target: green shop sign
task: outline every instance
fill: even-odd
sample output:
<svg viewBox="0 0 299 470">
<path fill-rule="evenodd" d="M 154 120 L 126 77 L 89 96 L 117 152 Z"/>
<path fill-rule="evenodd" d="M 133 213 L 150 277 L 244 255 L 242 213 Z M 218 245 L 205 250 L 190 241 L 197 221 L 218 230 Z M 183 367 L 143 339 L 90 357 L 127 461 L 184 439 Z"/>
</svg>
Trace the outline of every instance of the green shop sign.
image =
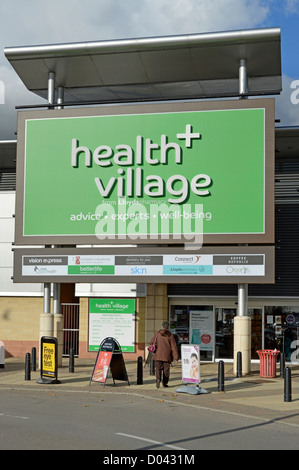
<svg viewBox="0 0 299 470">
<path fill-rule="evenodd" d="M 123 352 L 134 352 L 135 348 L 135 299 L 129 299 L 97 298 L 99 299 L 89 299 L 89 351 L 98 351 L 99 346 L 104 339 L 111 336 L 117 340 L 121 346 Z"/>
<path fill-rule="evenodd" d="M 18 141 L 18 161 L 16 227 L 16 239 L 18 243 L 39 242 L 90 242 L 125 243 L 131 240 L 143 243 L 195 241 L 209 240 L 219 242 L 271 241 L 273 236 L 274 125 L 272 100 L 238 100 L 213 103 L 110 107 L 91 109 L 24 112 L 19 113 Z"/>
</svg>

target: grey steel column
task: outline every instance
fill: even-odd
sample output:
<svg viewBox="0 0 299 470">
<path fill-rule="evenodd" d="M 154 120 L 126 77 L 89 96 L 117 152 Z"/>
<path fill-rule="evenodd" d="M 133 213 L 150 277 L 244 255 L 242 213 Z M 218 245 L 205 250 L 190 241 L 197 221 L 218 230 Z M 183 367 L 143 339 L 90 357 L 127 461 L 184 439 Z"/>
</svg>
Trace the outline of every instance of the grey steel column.
<svg viewBox="0 0 299 470">
<path fill-rule="evenodd" d="M 44 293 L 43 312 L 45 313 L 51 313 L 51 284 L 49 283 L 44 283 Z"/>
<path fill-rule="evenodd" d="M 53 286 L 53 313 L 56 314 L 60 314 L 61 312 L 60 293 L 61 289 L 61 285 L 58 283 L 54 283 Z M 56 107 L 58 108 L 56 109 L 61 109 L 63 108 L 62 103 L 63 105 L 64 95 L 64 88 L 62 87 L 58 87 L 57 92 L 57 103 L 60 105 Z"/>
<path fill-rule="evenodd" d="M 58 283 L 54 283 L 53 286 L 53 313 L 56 314 L 60 314 L 60 284 Z"/>
<path fill-rule="evenodd" d="M 62 87 L 58 87 L 57 92 L 57 105 L 58 103 L 57 109 L 63 109 L 64 95 L 64 88 Z"/>
<path fill-rule="evenodd" d="M 48 102 L 49 104 L 53 104 L 55 99 L 55 76 L 54 72 L 50 72 L 48 76 Z M 51 313 L 51 283 L 45 283 L 44 286 L 44 313 Z"/>
<path fill-rule="evenodd" d="M 243 96 L 248 94 L 248 87 L 247 70 L 246 61 L 245 59 L 241 59 L 239 65 L 239 94 L 241 97 L 245 97 L 247 96 Z"/>
<path fill-rule="evenodd" d="M 48 103 L 50 104 L 54 104 L 55 98 L 55 73 L 53 72 L 49 72 L 48 79 Z"/>
<path fill-rule="evenodd" d="M 248 298 L 248 285 L 246 284 L 239 284 L 238 287 L 238 304 L 237 315 L 240 316 L 247 316 Z"/>
</svg>

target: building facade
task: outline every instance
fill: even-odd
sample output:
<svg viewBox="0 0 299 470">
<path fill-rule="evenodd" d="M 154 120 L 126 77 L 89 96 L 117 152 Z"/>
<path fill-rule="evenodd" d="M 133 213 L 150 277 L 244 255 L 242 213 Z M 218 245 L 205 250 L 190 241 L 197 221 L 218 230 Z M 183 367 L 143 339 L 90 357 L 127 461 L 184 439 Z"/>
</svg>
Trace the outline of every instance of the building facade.
<svg viewBox="0 0 299 470">
<path fill-rule="evenodd" d="M 2 157 L 0 187 L 1 258 L 0 275 L 0 339 L 5 342 L 6 356 L 22 356 L 34 346 L 38 348 L 41 332 L 48 330 L 40 325 L 44 318 L 41 314 L 48 315 L 53 323 L 52 334 L 60 338 L 62 356 L 67 356 L 71 347 L 80 358 L 95 358 L 94 336 L 117 331 L 119 318 L 117 308 L 133 301 L 119 333 L 124 343 L 125 356 L 132 359 L 147 356 L 146 346 L 156 330 L 160 328 L 162 321 L 168 319 L 179 346 L 184 343 L 200 344 L 201 361 L 233 360 L 236 319 L 240 316 L 240 290 L 238 284 L 143 282 L 113 282 L 105 283 L 95 282 L 51 284 L 47 283 L 13 283 L 13 260 L 15 247 L 15 208 L 16 142 L 1 142 L 0 149 Z M 101 104 L 128 102 L 128 92 L 134 101 L 156 101 L 159 88 L 159 100 L 195 100 L 199 98 L 249 98 L 253 96 L 280 93 L 280 32 L 262 30 L 239 34 L 215 35 L 211 49 L 210 37 L 203 35 L 190 36 L 189 50 L 202 62 L 212 69 L 215 80 L 209 81 L 201 69 L 195 73 L 190 63 L 185 63 L 192 76 L 176 77 L 173 65 L 177 59 L 174 50 L 180 49 L 180 61 L 186 52 L 179 38 L 168 38 L 168 42 L 159 38 L 151 52 L 153 62 L 147 61 L 148 75 L 153 77 L 161 65 L 155 55 L 163 56 L 172 69 L 161 71 L 166 75 L 146 82 L 139 63 L 133 61 L 142 54 L 149 60 L 148 41 L 136 41 L 132 44 L 97 44 L 92 53 L 81 50 L 80 60 L 89 61 L 92 54 L 97 67 L 106 72 L 106 84 L 92 83 L 93 75 L 89 68 L 89 83 L 84 75 L 69 83 L 59 75 L 59 60 L 65 60 L 64 65 L 72 70 L 78 47 L 74 49 L 74 54 L 57 54 L 56 67 L 47 69 L 48 80 L 42 84 L 31 83 L 26 66 L 36 57 L 35 68 L 30 64 L 33 74 L 47 63 L 49 52 L 56 54 L 56 45 L 49 51 L 45 47 L 8 49 L 5 54 L 30 91 L 48 98 L 48 104 L 57 109 L 72 104 L 83 105 L 90 104 L 93 97 Z M 296 360 L 299 321 L 298 262 L 298 231 L 297 227 L 299 162 L 299 128 L 276 128 L 275 137 L 275 283 L 267 284 L 263 283 L 246 285 L 245 314 L 250 320 L 250 360 L 256 360 L 258 349 L 279 349 L 285 352 L 287 362 Z M 123 97 L 115 82 L 115 68 L 111 67 L 109 60 L 119 60 L 127 75 Z M 135 75 L 131 78 L 123 60 L 123 53 L 130 53 Z M 240 51 L 248 56 L 253 47 L 260 47 L 258 59 L 246 62 Z M 114 315 L 109 316 L 102 306 L 115 304 Z M 224 56 L 228 59 L 225 68 L 223 61 L 215 68 L 215 58 Z M 133 85 L 137 73 L 141 87 Z M 108 45 L 115 57 L 110 58 L 107 51 Z M 271 57 L 271 67 L 264 59 Z M 190 84 L 182 88 L 181 83 Z M 271 55 L 269 47 L 274 47 Z M 41 54 L 45 59 L 40 62 Z"/>
</svg>

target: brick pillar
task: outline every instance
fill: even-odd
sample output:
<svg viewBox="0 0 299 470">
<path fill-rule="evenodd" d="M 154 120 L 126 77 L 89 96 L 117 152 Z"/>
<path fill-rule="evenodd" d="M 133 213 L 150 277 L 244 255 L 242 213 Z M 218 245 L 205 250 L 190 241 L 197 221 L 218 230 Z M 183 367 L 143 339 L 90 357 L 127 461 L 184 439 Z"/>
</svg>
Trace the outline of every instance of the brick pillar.
<svg viewBox="0 0 299 470">
<path fill-rule="evenodd" d="M 236 316 L 234 319 L 234 373 L 236 376 L 237 368 L 237 353 L 240 352 L 242 353 L 242 374 L 246 375 L 250 374 L 251 370 L 251 317 L 245 316 Z"/>
</svg>

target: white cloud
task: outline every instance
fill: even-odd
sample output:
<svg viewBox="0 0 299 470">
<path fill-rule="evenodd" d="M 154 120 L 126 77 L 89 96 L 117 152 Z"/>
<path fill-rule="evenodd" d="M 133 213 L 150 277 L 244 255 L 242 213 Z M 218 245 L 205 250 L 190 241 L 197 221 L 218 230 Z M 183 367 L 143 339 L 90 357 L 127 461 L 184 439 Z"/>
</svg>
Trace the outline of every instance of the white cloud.
<svg viewBox="0 0 299 470">
<path fill-rule="evenodd" d="M 264 24 L 269 14 L 272 5 L 276 4 L 276 0 L 128 0 L 56 0 L 31 0 L 27 3 L 22 0 L 10 0 L 10 2 L 2 2 L 0 9 L 0 79 L 6 84 L 6 104 L 0 106 L 0 139 L 8 138 L 15 130 L 16 114 L 14 107 L 18 104 L 39 103 L 40 99 L 27 91 L 5 58 L 3 52 L 3 47 L 38 44 L 92 41 L 119 38 L 157 36 L 243 29 L 258 27 Z M 297 6 L 298 0 L 286 0 L 285 6 L 290 10 Z"/>
<path fill-rule="evenodd" d="M 287 14 L 290 13 L 298 13 L 299 11 L 299 0 L 285 0 L 285 11 Z"/>
<path fill-rule="evenodd" d="M 299 102 L 297 105 L 296 101 L 291 99 L 294 94 L 296 90 L 290 86 L 294 80 L 294 79 L 287 76 L 283 75 L 282 80 L 282 91 L 280 95 L 276 97 L 275 104 L 276 102 L 276 119 L 280 120 L 279 126 L 299 126 Z M 296 97 L 298 97 L 298 92 L 296 92 Z"/>
</svg>

